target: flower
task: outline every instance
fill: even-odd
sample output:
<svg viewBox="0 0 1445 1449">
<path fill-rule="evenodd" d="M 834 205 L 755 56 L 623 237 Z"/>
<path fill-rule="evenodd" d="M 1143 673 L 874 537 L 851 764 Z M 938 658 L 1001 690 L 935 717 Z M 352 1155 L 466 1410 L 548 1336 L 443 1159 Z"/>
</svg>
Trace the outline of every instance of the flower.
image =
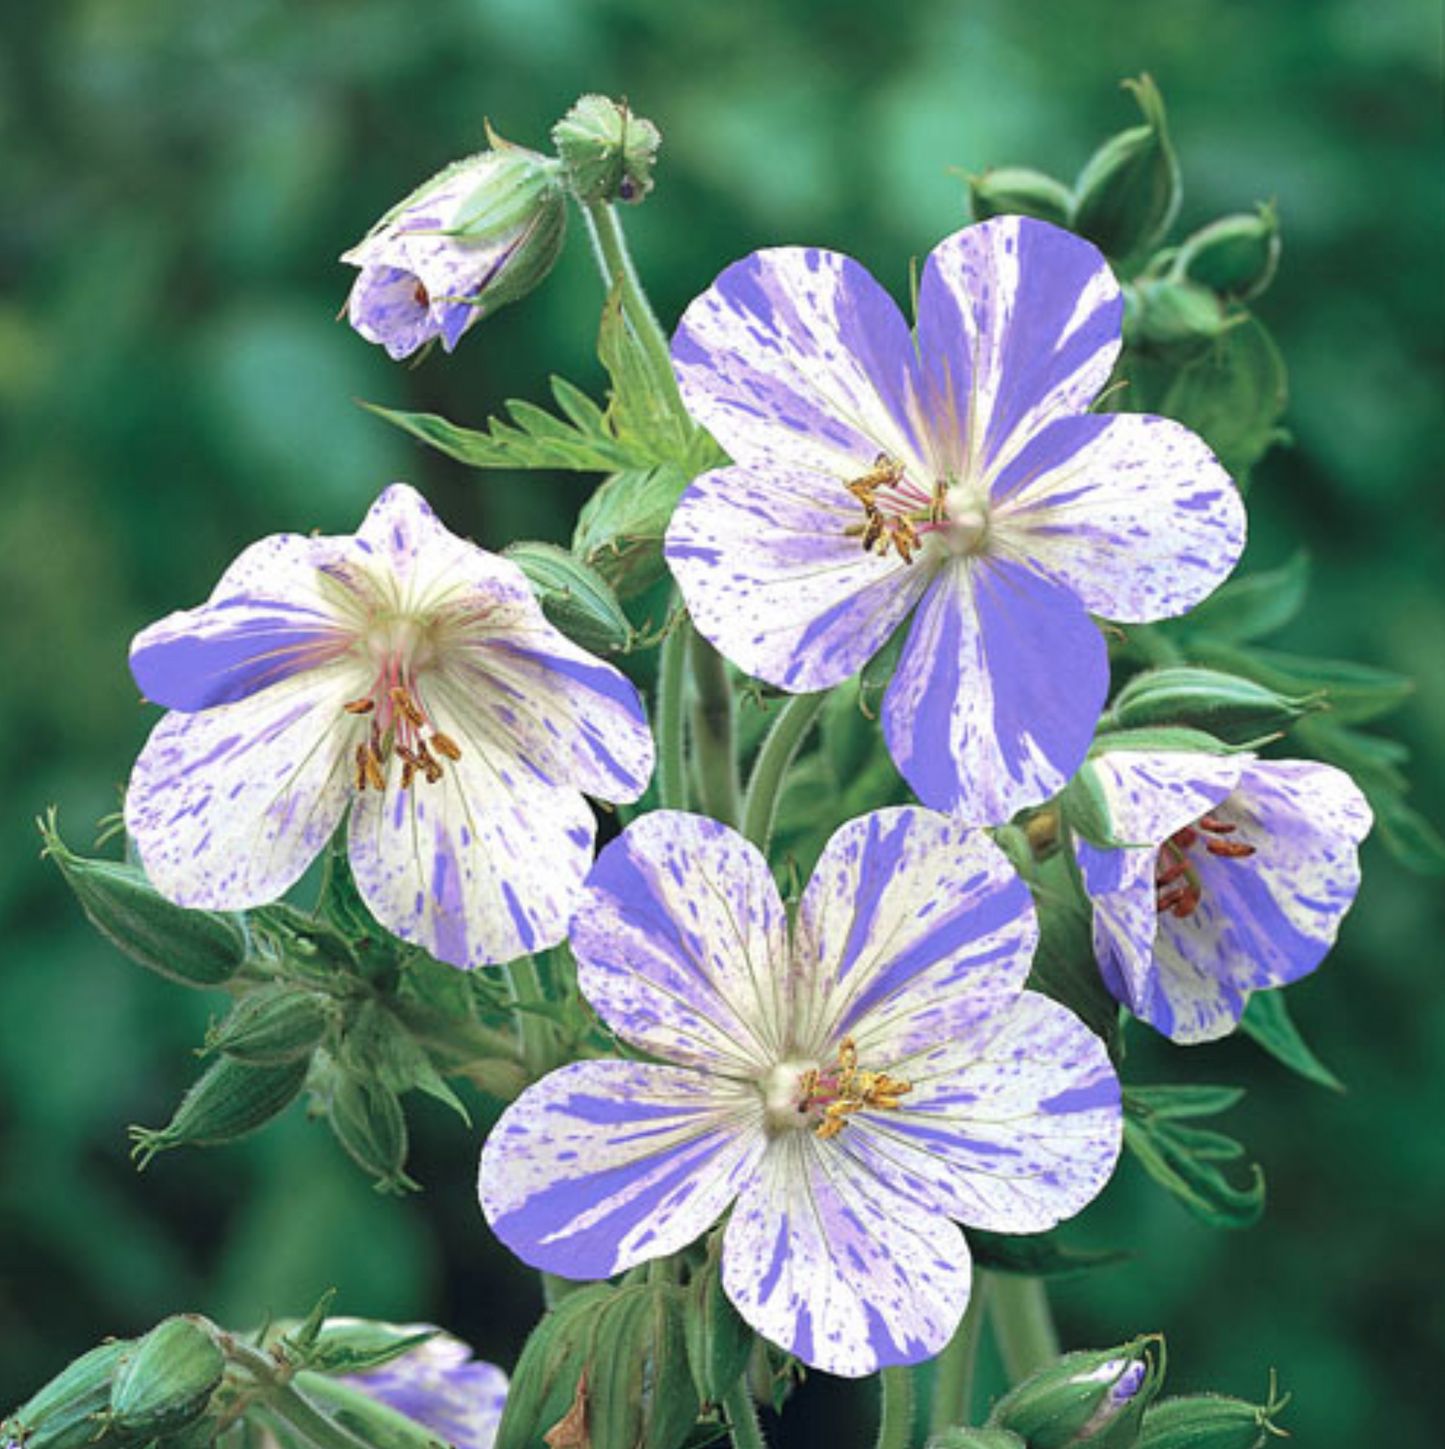
<svg viewBox="0 0 1445 1449">
<path fill-rule="evenodd" d="M 1120 1088 L 1101 1042 L 1061 1005 L 1022 988 L 1038 936 L 1030 895 L 994 844 L 955 820 L 920 808 L 894 808 L 849 821 L 830 839 L 800 903 L 791 942 L 783 903 L 761 853 L 731 830 L 705 817 L 665 811 L 644 815 L 598 855 L 570 934 L 582 992 L 620 1039 L 660 1061 L 586 1060 L 559 1069 L 526 1091 L 504 1114 L 484 1146 L 479 1179 L 482 1207 L 497 1236 L 530 1265 L 571 1278 L 601 1278 L 682 1248 L 732 1207 L 723 1242 L 723 1288 L 755 1330 L 818 1368 L 851 1377 L 935 1355 L 951 1338 L 970 1296 L 970 1257 L 953 1219 L 997 1232 L 1039 1232 L 1081 1209 L 1107 1181 L 1120 1148 Z"/>
<path fill-rule="evenodd" d="M 393 359 L 404 358 L 438 336 L 449 353 L 472 323 L 531 291 L 548 274 L 561 250 L 566 220 L 565 194 L 558 163 L 494 137 L 497 148 L 449 166 L 402 202 L 340 260 L 361 268 L 346 305 L 350 323 L 367 340 L 382 344 Z"/>
<path fill-rule="evenodd" d="M 1232 569 L 1244 544 L 1244 510 L 1231 481 L 1200 438 L 1164 417 L 1088 413 L 1120 351 L 1121 291 L 1095 247 L 1044 222 L 1010 215 L 961 230 L 934 249 L 922 273 L 916 334 L 863 267 L 836 252 L 794 248 L 760 251 L 728 268 L 686 311 L 671 348 L 685 404 L 735 460 L 733 466 L 702 475 L 683 496 L 667 535 L 666 554 L 699 630 L 739 667 L 783 689 L 802 693 L 830 687 L 858 670 L 917 607 L 882 711 L 885 736 L 896 764 L 922 803 L 989 824 L 1054 794 L 1084 759 L 1108 686 L 1106 647 L 1089 614 L 1134 622 L 1180 615 L 1210 593 Z"/>
<path fill-rule="evenodd" d="M 1108 805 L 1114 839 L 1131 843 L 1117 850 L 1075 841 L 1083 882 L 1094 905 L 1093 942 L 1104 980 L 1112 994 L 1135 1015 L 1178 1043 L 1193 1043 L 1223 1037 L 1239 1023 L 1251 991 L 1283 986 L 1315 970 L 1332 944 L 1360 883 L 1357 848 L 1373 823 L 1369 806 L 1348 775 L 1328 765 L 1298 761 L 1262 761 L 1249 756 L 1119 749 L 1099 754 L 1089 765 Z"/>
<path fill-rule="evenodd" d="M 248 548 L 226 571 L 206 605 L 170 615 L 136 636 L 131 668 L 144 695 L 169 708 L 137 760 L 126 798 L 126 823 L 147 875 L 160 893 L 185 906 L 235 910 L 273 900 L 297 880 L 349 810 L 349 855 L 357 885 L 370 910 L 394 933 L 459 966 L 506 960 L 559 942 L 591 860 L 595 821 L 582 793 L 624 802 L 640 795 L 652 770 L 653 746 L 636 690 L 619 672 L 578 648 L 547 622 L 518 566 L 450 534 L 414 490 L 397 484 L 380 495 L 355 537 L 272 536 Z"/>
<path fill-rule="evenodd" d="M 506 1401 L 508 1385 L 506 1373 L 491 1363 L 473 1359 L 469 1346 L 439 1331 L 435 1337 L 379 1368 L 348 1376 L 346 1381 L 433 1432 L 454 1449 L 492 1449 Z M 416 1325 L 417 1331 L 426 1331 L 426 1325 Z"/>
</svg>

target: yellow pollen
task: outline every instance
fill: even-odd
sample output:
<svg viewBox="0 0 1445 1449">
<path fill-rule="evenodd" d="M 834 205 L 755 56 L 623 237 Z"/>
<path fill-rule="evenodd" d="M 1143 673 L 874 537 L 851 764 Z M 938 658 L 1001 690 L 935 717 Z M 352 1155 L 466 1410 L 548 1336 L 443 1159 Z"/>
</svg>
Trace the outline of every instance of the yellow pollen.
<svg viewBox="0 0 1445 1449">
<path fill-rule="evenodd" d="M 424 727 L 427 721 L 405 687 L 395 686 L 389 692 L 392 702 L 399 713 L 416 728 Z"/>
<path fill-rule="evenodd" d="M 346 712 L 355 715 L 363 715 L 371 713 L 375 707 L 375 701 L 369 697 L 363 697 L 348 702 L 343 706 Z"/>
<path fill-rule="evenodd" d="M 851 1038 L 845 1038 L 839 1045 L 836 1066 L 828 1071 L 809 1069 L 800 1082 L 800 1112 L 816 1107 L 822 1110 L 813 1130 L 820 1139 L 828 1140 L 842 1132 L 849 1116 L 861 1110 L 899 1110 L 902 1097 L 912 1091 L 912 1084 L 887 1073 L 859 1070 L 856 1046 Z"/>
<path fill-rule="evenodd" d="M 436 730 L 431 737 L 430 743 L 437 753 L 451 761 L 459 761 L 461 757 L 461 751 L 458 745 L 448 735 Z"/>
</svg>

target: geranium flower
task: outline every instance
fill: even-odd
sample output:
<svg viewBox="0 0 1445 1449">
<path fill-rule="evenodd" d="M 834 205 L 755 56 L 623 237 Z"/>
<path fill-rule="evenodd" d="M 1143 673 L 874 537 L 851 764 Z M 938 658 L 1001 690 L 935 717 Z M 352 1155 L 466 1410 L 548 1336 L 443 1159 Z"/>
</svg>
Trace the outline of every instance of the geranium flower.
<svg viewBox="0 0 1445 1449">
<path fill-rule="evenodd" d="M 1031 897 L 1001 853 L 987 838 L 936 812 L 902 807 L 851 820 L 832 837 L 801 900 L 791 940 L 783 903 L 761 854 L 732 830 L 704 817 L 666 811 L 644 815 L 599 854 L 571 931 L 581 991 L 620 1039 L 662 1061 L 587 1060 L 561 1068 L 526 1091 L 505 1113 L 485 1144 L 480 1171 L 481 1204 L 497 1236 L 530 1265 L 571 1278 L 601 1278 L 684 1247 L 731 1207 L 723 1247 L 723 1287 L 750 1325 L 809 1364 L 849 1377 L 935 1355 L 951 1338 L 970 1296 L 970 1252 L 954 1221 L 1002 1232 L 1039 1232 L 1078 1211 L 1108 1180 L 1121 1142 L 1120 1089 L 1102 1044 L 1060 1004 L 1022 989 L 1038 935 Z"/>
<path fill-rule="evenodd" d="M 834 252 L 794 248 L 761 251 L 728 268 L 688 309 L 673 340 L 672 358 L 686 405 L 735 460 L 691 484 L 667 530 L 666 555 L 699 630 L 741 669 L 790 692 L 830 688 L 859 669 L 917 606 L 882 712 L 888 748 L 921 801 L 983 823 L 1000 822 L 1056 793 L 1083 760 L 1108 689 L 1106 645 L 1089 615 L 1134 622 L 1180 615 L 1209 594 L 1230 572 L 1244 544 L 1244 510 L 1231 480 L 1198 436 L 1168 418 L 1087 412 L 1109 377 L 1120 347 L 1121 291 L 1093 245 L 1039 220 L 1004 216 L 953 234 L 930 254 L 919 286 L 916 333 L 862 266 Z"/>
<path fill-rule="evenodd" d="M 492 1449 L 506 1401 L 508 1382 L 506 1374 L 493 1364 L 472 1358 L 470 1347 L 449 1335 L 439 1333 L 420 1346 L 378 1368 L 349 1376 L 344 1380 L 433 1432 L 454 1449 Z"/>
<path fill-rule="evenodd" d="M 1357 846 L 1372 826 L 1371 810 L 1347 774 L 1325 764 L 1179 752 L 1116 750 L 1096 756 L 1089 765 L 1105 796 L 1115 839 L 1131 844 L 1113 850 L 1075 842 L 1084 884 L 1094 904 L 1093 942 L 1105 984 L 1129 1011 L 1178 1043 L 1214 1040 L 1236 1028 L 1252 991 L 1286 985 L 1315 970 L 1331 946 L 1360 884 Z"/>
<path fill-rule="evenodd" d="M 136 636 L 131 668 L 144 695 L 169 708 L 136 762 L 126 798 L 126 824 L 147 874 L 159 892 L 182 905 L 234 910 L 274 900 L 298 879 L 349 810 L 349 854 L 358 889 L 375 916 L 395 934 L 458 966 L 506 960 L 560 941 L 590 862 L 596 822 L 582 794 L 623 802 L 640 795 L 652 769 L 653 745 L 636 690 L 618 671 L 581 650 L 547 622 L 518 566 L 450 534 L 414 490 L 397 484 L 379 496 L 355 537 L 274 536 L 249 547 L 227 570 L 206 605 L 170 615 Z"/>
</svg>

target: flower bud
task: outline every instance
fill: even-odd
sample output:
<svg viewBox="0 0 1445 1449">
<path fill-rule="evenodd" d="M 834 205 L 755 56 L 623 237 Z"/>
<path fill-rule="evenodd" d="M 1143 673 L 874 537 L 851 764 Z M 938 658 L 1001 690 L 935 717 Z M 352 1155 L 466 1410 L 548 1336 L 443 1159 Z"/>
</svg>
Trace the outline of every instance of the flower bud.
<svg viewBox="0 0 1445 1449">
<path fill-rule="evenodd" d="M 1261 1449 L 1273 1437 L 1288 1437 L 1275 1423 L 1275 1417 L 1287 1404 L 1289 1396 L 1277 1398 L 1272 1381 L 1269 1399 L 1265 1405 L 1257 1405 L 1231 1397 L 1216 1395 L 1201 1395 L 1167 1399 L 1153 1406 L 1145 1415 L 1134 1449 Z"/>
<path fill-rule="evenodd" d="M 1023 1438 L 1031 1449 L 1128 1449 L 1134 1442 L 1144 1411 L 1157 1393 L 1163 1377 L 1162 1339 L 1150 1336 L 1110 1350 L 1068 1354 L 1027 1378 L 997 1403 L 989 1419 L 989 1426 L 1008 1429 Z"/>
<path fill-rule="evenodd" d="M 972 214 L 976 221 L 983 221 L 999 215 L 1018 215 L 1032 217 L 1063 227 L 1069 227 L 1073 205 L 1073 195 L 1065 184 L 1046 174 L 1026 168 L 1003 167 L 990 169 L 981 175 L 968 177 L 969 200 Z"/>
<path fill-rule="evenodd" d="M 951 1426 L 932 1435 L 926 1442 L 925 1449 L 1028 1449 L 1026 1441 L 1010 1431 L 1002 1429 L 961 1426 Z"/>
<path fill-rule="evenodd" d="M 573 552 L 603 576 L 622 599 L 630 599 L 644 592 L 667 573 L 661 548 L 667 525 L 689 480 L 683 470 L 675 464 L 661 464 L 651 468 L 628 470 L 611 475 L 590 497 L 579 514 L 572 542 Z"/>
<path fill-rule="evenodd" d="M 382 344 L 393 359 L 404 358 L 438 337 L 449 353 L 473 322 L 526 295 L 548 275 L 560 253 L 565 231 L 566 197 L 559 164 L 492 135 L 493 148 L 448 167 L 408 197 L 340 259 L 361 269 L 346 304 L 350 323 L 365 339 Z"/>
<path fill-rule="evenodd" d="M 225 1371 L 225 1358 L 211 1325 L 197 1315 L 184 1315 L 166 1319 L 143 1337 L 118 1370 L 111 1387 L 110 1408 L 114 1423 L 118 1428 L 144 1436 L 177 1433 L 203 1415 Z"/>
<path fill-rule="evenodd" d="M 745 1370 L 755 1339 L 754 1332 L 741 1318 L 722 1288 L 720 1266 L 722 1234 L 712 1235 L 706 1262 L 694 1273 L 688 1285 L 683 1319 L 688 1359 L 699 1398 L 705 1403 L 719 1404 Z"/>
<path fill-rule="evenodd" d="M 1125 308 L 1123 331 L 1125 344 L 1143 353 L 1180 366 L 1198 360 L 1208 352 L 1216 340 L 1242 321 L 1244 314 L 1229 315 L 1219 297 L 1206 288 L 1185 280 L 1155 279 L 1124 286 Z"/>
<path fill-rule="evenodd" d="M 597 570 L 564 548 L 548 543 L 529 541 L 509 545 L 503 554 L 523 570 L 549 621 L 581 647 L 595 654 L 609 654 L 626 651 L 634 645 L 635 633 L 610 584 Z"/>
<path fill-rule="evenodd" d="M 332 1085 L 328 1111 L 331 1127 L 344 1150 L 356 1163 L 375 1178 L 377 1191 L 399 1192 L 418 1189 L 418 1184 L 404 1172 L 409 1150 L 409 1136 L 403 1108 L 396 1092 L 381 1082 L 359 1078 L 337 1068 Z"/>
<path fill-rule="evenodd" d="M 80 1449 L 84 1446 L 103 1445 L 108 1449 L 127 1437 L 109 1432 L 109 1411 L 113 1378 L 135 1344 L 126 1340 L 112 1340 L 96 1347 L 73 1362 L 0 1425 L 0 1443 L 11 1441 L 30 1449 Z"/>
<path fill-rule="evenodd" d="M 1325 691 L 1289 696 L 1251 680 L 1216 670 L 1190 666 L 1177 666 L 1148 671 L 1133 678 L 1117 695 L 1107 718 L 1109 728 L 1133 729 L 1162 725 L 1176 725 L 1200 729 L 1231 744 L 1247 744 L 1286 729 L 1305 715 L 1326 705 Z"/>
<path fill-rule="evenodd" d="M 661 141 L 660 133 L 651 122 L 632 113 L 626 102 L 617 102 L 599 95 L 584 95 L 555 126 L 551 135 L 574 191 L 583 202 L 640 202 L 652 188 L 652 170 Z"/>
<path fill-rule="evenodd" d="M 1277 210 L 1273 203 L 1260 206 L 1257 213 L 1226 216 L 1193 233 L 1182 245 L 1173 263 L 1173 274 L 1206 287 L 1231 300 L 1244 301 L 1263 293 L 1274 277 L 1280 254 L 1280 238 Z"/>
<path fill-rule="evenodd" d="M 171 1121 L 162 1129 L 131 1128 L 134 1155 L 143 1170 L 157 1153 L 182 1145 L 209 1146 L 236 1140 L 260 1128 L 279 1113 L 298 1095 L 307 1077 L 308 1064 L 305 1060 L 270 1066 L 253 1066 L 222 1056 L 187 1091 Z"/>
<path fill-rule="evenodd" d="M 123 863 L 80 857 L 71 852 L 57 833 L 54 810 L 40 824 L 45 854 L 55 861 L 95 929 L 132 959 L 172 981 L 200 989 L 226 984 L 236 973 L 247 956 L 247 935 L 243 918 L 238 914 L 185 909 L 161 897 L 138 868 Z"/>
<path fill-rule="evenodd" d="M 328 1027 L 328 1015 L 322 998 L 305 989 L 286 983 L 278 983 L 258 988 L 241 999 L 226 1018 L 207 1033 L 206 1048 L 250 1065 L 279 1065 L 307 1058 L 321 1041 Z"/>
<path fill-rule="evenodd" d="M 1168 134 L 1162 96 L 1152 78 L 1145 74 L 1137 81 L 1124 82 L 1138 100 L 1146 123 L 1117 134 L 1096 151 L 1079 174 L 1074 190 L 1073 230 L 1095 242 L 1109 258 L 1129 258 L 1148 250 L 1165 235 L 1177 211 L 1181 194 L 1180 170 Z"/>
</svg>

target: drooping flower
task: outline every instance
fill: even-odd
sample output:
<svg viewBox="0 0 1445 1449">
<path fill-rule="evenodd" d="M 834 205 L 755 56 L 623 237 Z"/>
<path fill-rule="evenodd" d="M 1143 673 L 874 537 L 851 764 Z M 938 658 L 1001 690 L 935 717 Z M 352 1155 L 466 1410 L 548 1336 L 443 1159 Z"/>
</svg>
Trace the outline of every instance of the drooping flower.
<svg viewBox="0 0 1445 1449">
<path fill-rule="evenodd" d="M 473 1358 L 467 1344 L 440 1332 L 420 1346 L 378 1368 L 346 1377 L 349 1383 L 435 1433 L 453 1449 L 492 1449 L 505 1405 L 508 1387 L 507 1375 L 493 1364 Z"/>
<path fill-rule="evenodd" d="M 827 689 L 858 670 L 917 607 L 882 713 L 888 749 L 922 802 L 989 824 L 1054 794 L 1083 760 L 1107 692 L 1105 643 L 1089 615 L 1136 623 L 1185 613 L 1230 572 L 1244 544 L 1244 509 L 1228 476 L 1198 436 L 1164 417 L 1087 412 L 1109 376 L 1120 348 L 1121 291 L 1095 247 L 1040 220 L 1003 216 L 951 235 L 928 258 L 919 289 L 916 333 L 862 266 L 834 252 L 792 248 L 761 251 L 730 267 L 688 309 L 673 340 L 672 357 L 686 405 L 735 460 L 690 485 L 667 533 L 666 554 L 699 630 L 739 667 L 787 691 Z"/>
<path fill-rule="evenodd" d="M 1178 1043 L 1202 1042 L 1226 1035 L 1238 1025 L 1251 991 L 1285 986 L 1314 970 L 1329 950 L 1359 887 L 1358 847 L 1372 824 L 1371 810 L 1347 774 L 1322 763 L 1123 749 L 1098 754 L 1089 765 L 1108 805 L 1114 839 L 1131 844 L 1117 849 L 1075 842 L 1083 880 L 1094 905 L 1093 943 L 1106 986 L 1129 1011 Z"/>
<path fill-rule="evenodd" d="M 472 323 L 536 288 L 551 269 L 562 247 L 566 217 L 565 189 L 557 162 L 493 137 L 498 147 L 448 167 L 402 202 L 340 260 L 361 268 L 346 305 L 351 326 L 367 340 L 382 344 L 393 359 L 402 359 L 437 337 L 449 353 Z"/>
<path fill-rule="evenodd" d="M 518 566 L 449 533 L 414 490 L 397 484 L 380 495 L 355 537 L 272 536 L 248 548 L 229 568 L 204 606 L 170 615 L 136 636 L 131 668 L 146 698 L 169 708 L 136 762 L 126 799 L 126 823 L 148 877 L 162 894 L 186 906 L 236 910 L 274 900 L 298 879 L 349 810 L 349 853 L 357 887 L 378 921 L 447 962 L 468 966 L 510 959 L 560 941 L 591 859 L 596 822 L 582 795 L 627 802 L 643 792 L 652 767 L 653 745 L 637 692 L 621 673 L 578 648 L 546 620 Z"/>
<path fill-rule="evenodd" d="M 731 1208 L 723 1245 L 723 1287 L 749 1324 L 811 1365 L 850 1377 L 937 1354 L 956 1329 L 971 1289 L 969 1248 L 953 1221 L 1002 1232 L 1039 1232 L 1080 1210 L 1108 1180 L 1120 1143 L 1120 1089 L 1102 1044 L 1060 1004 L 1022 989 L 1038 934 L 1030 896 L 1001 853 L 984 835 L 933 811 L 899 807 L 852 820 L 833 835 L 801 900 L 791 940 L 783 903 L 761 854 L 732 830 L 702 816 L 654 811 L 601 851 L 571 930 L 582 992 L 619 1038 L 661 1061 L 584 1060 L 548 1075 L 510 1106 L 486 1142 L 480 1170 L 481 1204 L 496 1234 L 527 1263 L 570 1278 L 601 1278 L 683 1247 Z"/>
</svg>

